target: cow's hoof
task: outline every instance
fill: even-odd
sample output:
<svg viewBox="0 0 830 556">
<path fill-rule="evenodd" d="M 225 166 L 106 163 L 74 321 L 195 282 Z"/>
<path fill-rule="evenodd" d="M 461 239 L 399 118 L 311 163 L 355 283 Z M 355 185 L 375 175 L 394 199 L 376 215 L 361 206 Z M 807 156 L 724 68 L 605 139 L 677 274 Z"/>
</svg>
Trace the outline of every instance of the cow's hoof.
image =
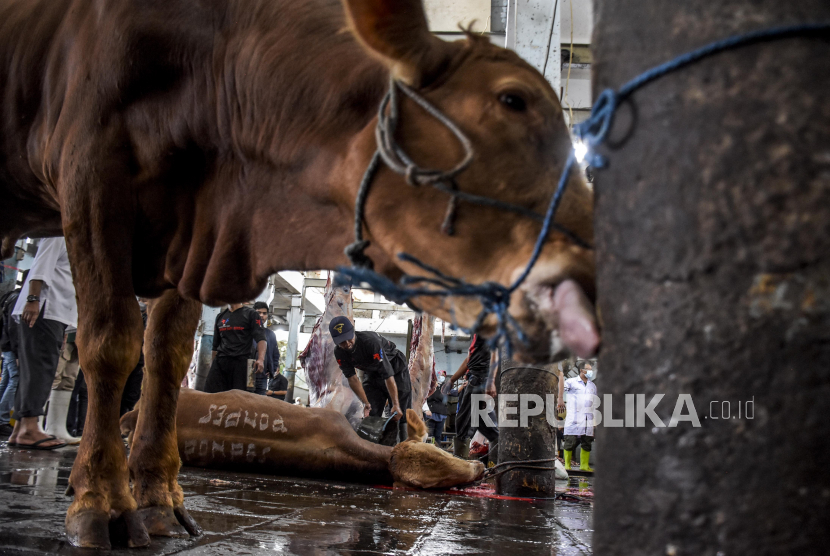
<svg viewBox="0 0 830 556">
<path fill-rule="evenodd" d="M 92 548 L 110 550 L 111 546 L 109 534 L 109 527 L 110 517 L 109 513 L 95 510 L 88 510 L 72 515 L 67 515 L 65 523 L 65 527 L 67 539 L 73 546 L 83 548 Z"/>
<path fill-rule="evenodd" d="M 111 549 L 113 544 L 132 548 L 149 546 L 150 541 L 149 536 L 140 516 L 135 511 L 126 511 L 114 519 L 110 513 L 88 510 L 72 516 L 66 516 L 66 534 L 69 541 L 73 546 L 84 548 Z"/>
<path fill-rule="evenodd" d="M 187 511 L 184 506 L 174 508 L 175 515 L 178 520 L 185 528 L 191 536 L 200 536 L 202 533 L 202 529 Z"/>
<path fill-rule="evenodd" d="M 145 508 L 139 509 L 138 512 L 147 530 L 150 535 L 181 538 L 190 536 L 187 530 L 180 524 L 174 512 L 172 507 L 152 506 Z"/>
<path fill-rule="evenodd" d="M 126 537 L 127 546 L 131 548 L 148 546 L 150 543 L 149 535 L 141 517 L 136 510 L 123 513 L 117 521 L 119 525 L 123 524 L 126 529 L 125 536 L 123 533 L 119 535 L 119 538 Z"/>
</svg>

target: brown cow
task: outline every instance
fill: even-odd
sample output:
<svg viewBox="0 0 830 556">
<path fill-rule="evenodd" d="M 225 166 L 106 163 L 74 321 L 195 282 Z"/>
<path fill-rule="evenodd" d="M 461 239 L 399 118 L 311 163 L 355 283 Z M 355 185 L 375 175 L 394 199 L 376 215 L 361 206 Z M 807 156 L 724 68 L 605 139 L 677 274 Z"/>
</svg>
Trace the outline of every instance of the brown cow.
<svg viewBox="0 0 830 556">
<path fill-rule="evenodd" d="M 215 394 L 208 394 L 191 390 L 181 390 L 176 417 L 176 425 L 179 455 L 185 465 L 229 469 L 239 471 L 364 481 L 422 488 L 446 488 L 475 481 L 483 476 L 484 464 L 455 458 L 431 444 L 423 443 L 427 428 L 416 411 L 407 410 L 408 439 L 392 448 L 361 439 L 342 414 L 334 410 L 305 407 L 238 390 Z M 121 419 L 121 432 L 133 435 L 141 408 L 124 415 Z"/>
<path fill-rule="evenodd" d="M 110 518 L 124 520 L 129 545 L 147 545 L 149 534 L 178 535 L 199 530 L 187 514 L 176 478 L 179 464 L 174 427 L 178 387 L 188 367 L 201 302 L 214 304 L 252 299 L 276 270 L 333 268 L 344 263 L 343 248 L 352 241 L 354 201 L 362 174 L 375 150 L 376 111 L 391 75 L 415 88 L 463 129 L 476 151 L 472 164 L 456 179 L 459 189 L 544 212 L 571 144 L 557 97 L 543 77 L 515 54 L 472 35 L 465 41 L 446 43 L 430 35 L 420 0 L 162 0 L 0 0 L 0 232 L 6 257 L 18 237 L 65 234 L 78 296 L 79 324 L 77 342 L 91 397 L 85 434 L 69 481 L 75 497 L 65 519 L 68 538 L 75 546 L 108 547 Z M 377 270 L 392 278 L 421 271 L 395 257 L 405 251 L 446 272 L 477 284 L 491 279 L 506 285 L 524 269 L 540 227 L 537 221 L 493 208 L 460 203 L 453 237 L 440 233 L 448 198 L 434 188 L 408 186 L 401 176 L 381 167 L 366 205 L 366 234 Z M 593 296 L 593 253 L 554 231 L 528 281 L 512 295 L 510 309 L 529 336 L 527 355 L 545 358 L 559 339 L 585 357 L 597 347 L 598 336 L 587 297 Z M 450 132 L 407 97 L 401 101 L 397 140 L 424 167 L 451 168 L 464 152 Z M 146 334 L 143 405 L 128 463 L 119 440 L 117 400 L 141 350 L 142 323 L 135 295 L 153 297 Z M 556 221 L 591 243 L 591 192 L 573 175 Z M 476 301 L 416 301 L 435 315 L 470 326 L 481 307 Z M 481 333 L 494 331 L 491 317 Z"/>
</svg>

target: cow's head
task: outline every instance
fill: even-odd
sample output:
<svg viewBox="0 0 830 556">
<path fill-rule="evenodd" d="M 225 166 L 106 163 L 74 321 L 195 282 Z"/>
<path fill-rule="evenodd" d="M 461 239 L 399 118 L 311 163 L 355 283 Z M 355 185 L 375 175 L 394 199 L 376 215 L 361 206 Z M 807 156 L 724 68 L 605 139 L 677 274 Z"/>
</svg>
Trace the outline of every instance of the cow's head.
<svg viewBox="0 0 830 556">
<path fill-rule="evenodd" d="M 120 429 L 122 437 L 126 437 L 128 446 L 131 446 L 134 432 L 136 428 L 139 413 L 139 409 L 138 407 L 124 414 L 120 419 Z"/>
<path fill-rule="evenodd" d="M 571 146 L 560 103 L 553 89 L 540 73 L 513 52 L 491 44 L 487 39 L 469 34 L 466 41 L 444 42 L 430 33 L 421 0 L 344 0 L 350 27 L 366 50 L 386 65 L 394 77 L 412 86 L 461 128 L 472 142 L 475 152 L 471 165 L 456 178 L 460 190 L 521 206 L 543 215 L 554 191 Z M 542 225 L 536 220 L 498 209 L 460 202 L 453 237 L 440 232 L 450 197 L 432 187 L 410 187 L 401 176 L 382 166 L 371 188 L 366 207 L 366 224 L 381 271 L 394 278 L 402 273 L 424 274 L 417 266 L 397 261 L 397 253 L 407 252 L 447 273 L 475 284 L 493 280 L 507 286 L 520 275 L 527 263 Z M 530 359 L 548 359 L 563 345 L 583 357 L 593 354 L 600 341 L 590 299 L 594 297 L 594 258 L 592 249 L 580 247 L 562 233 L 553 231 L 529 279 L 511 296 L 511 310 L 531 340 L 522 350 Z M 449 170 L 465 156 L 459 141 L 442 125 L 411 100 L 401 95 L 401 114 L 396 139 L 421 167 Z M 592 245 L 592 193 L 575 170 L 555 221 Z M 416 303 L 436 316 L 470 326 L 482 308 L 475 300 L 417 299 Z M 364 150 L 355 159 L 367 160 L 376 144 L 367 130 L 366 139 L 354 148 Z M 496 328 L 492 315 L 482 331 L 486 336 Z"/>
<path fill-rule="evenodd" d="M 418 413 L 411 409 L 407 409 L 408 439 L 394 447 L 390 458 L 389 469 L 397 485 L 401 485 L 420 488 L 446 488 L 475 481 L 482 477 L 485 469 L 481 462 L 463 460 L 452 456 L 434 445 L 423 442 L 426 437 L 426 427 Z"/>
</svg>

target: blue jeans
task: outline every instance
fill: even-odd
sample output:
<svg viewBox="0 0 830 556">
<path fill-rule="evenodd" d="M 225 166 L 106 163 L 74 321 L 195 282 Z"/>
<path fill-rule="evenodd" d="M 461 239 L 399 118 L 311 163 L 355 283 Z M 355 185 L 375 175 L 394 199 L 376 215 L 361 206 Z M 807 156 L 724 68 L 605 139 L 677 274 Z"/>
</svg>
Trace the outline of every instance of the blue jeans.
<svg viewBox="0 0 830 556">
<path fill-rule="evenodd" d="M 263 372 L 255 375 L 255 388 L 254 393 L 260 395 L 265 395 L 267 391 L 268 380 L 268 376 Z"/>
<path fill-rule="evenodd" d="M 19 372 L 14 353 L 10 352 L 2 352 L 2 380 L 0 380 L 0 424 L 9 424 L 11 417 L 11 410 L 13 409 L 15 396 L 18 386 Z"/>
</svg>

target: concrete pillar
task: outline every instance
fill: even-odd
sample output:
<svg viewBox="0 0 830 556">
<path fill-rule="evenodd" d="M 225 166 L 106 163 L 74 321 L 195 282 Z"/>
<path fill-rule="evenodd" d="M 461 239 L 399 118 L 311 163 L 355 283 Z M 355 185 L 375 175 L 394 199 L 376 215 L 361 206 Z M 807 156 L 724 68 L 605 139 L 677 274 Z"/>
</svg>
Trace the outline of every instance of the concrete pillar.
<svg viewBox="0 0 830 556">
<path fill-rule="evenodd" d="M 506 47 L 511 48 L 543 74 L 550 83 L 557 95 L 561 95 L 560 89 L 561 61 L 561 0 L 509 0 L 506 33 Z"/>
<path fill-rule="evenodd" d="M 225 307 L 211 307 L 203 304 L 202 309 L 202 314 L 198 328 L 197 335 L 201 330 L 201 336 L 199 344 L 199 351 L 197 360 L 196 377 L 194 385 L 194 389 L 204 391 L 205 383 L 212 361 L 212 353 L 214 326 L 217 316 Z"/>
<path fill-rule="evenodd" d="M 624 418 L 625 394 L 643 396 L 644 405 L 663 395 L 644 426 L 607 426 L 608 414 L 597 431 L 597 473 L 595 482 L 594 549 L 595 555 L 683 555 L 826 554 L 830 545 L 830 476 L 825 469 L 830 458 L 830 301 L 830 43 L 824 36 L 792 38 L 749 46 L 713 57 L 648 85 L 621 106 L 609 135 L 616 144 L 603 149 L 610 167 L 595 173 L 596 206 L 595 225 L 598 304 L 604 326 L 599 366 L 603 394 L 613 394 L 613 418 Z M 830 1 L 726 0 L 651 1 L 606 0 L 598 2 L 594 42 L 594 93 L 619 86 L 645 70 L 695 48 L 739 33 L 798 23 L 830 21 Z"/>
<path fill-rule="evenodd" d="M 294 395 L 294 382 L 296 374 L 296 366 L 298 342 L 298 335 L 302 320 L 301 307 L 303 296 L 293 296 L 291 299 L 291 308 L 288 317 L 288 330 L 289 334 L 286 352 L 286 357 L 284 373 L 288 382 L 286 397 L 286 401 L 293 402 Z"/>
<path fill-rule="evenodd" d="M 194 389 L 204 391 L 207 377 L 212 361 L 213 334 L 209 335 L 203 334 L 200 339 L 195 382 Z"/>
</svg>

